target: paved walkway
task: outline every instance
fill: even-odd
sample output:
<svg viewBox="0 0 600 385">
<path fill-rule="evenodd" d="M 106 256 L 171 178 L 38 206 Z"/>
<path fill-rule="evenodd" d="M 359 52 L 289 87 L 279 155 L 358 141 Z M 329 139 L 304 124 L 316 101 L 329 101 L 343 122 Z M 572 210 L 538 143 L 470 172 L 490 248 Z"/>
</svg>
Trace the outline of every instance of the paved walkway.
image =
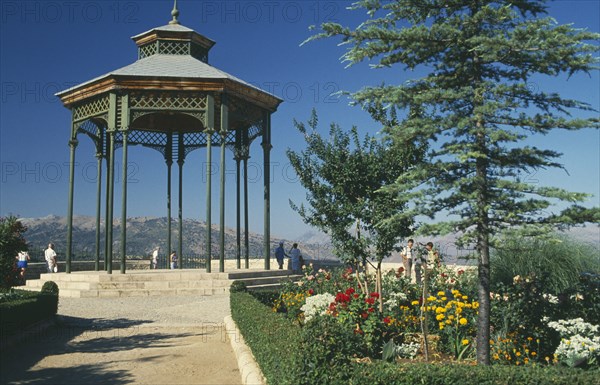
<svg viewBox="0 0 600 385">
<path fill-rule="evenodd" d="M 223 318 L 229 314 L 229 295 L 217 295 L 204 297 L 130 297 L 113 299 L 93 298 L 61 298 L 59 305 L 59 321 L 57 326 L 31 338 L 16 348 L 2 352 L 0 371 L 0 384 L 57 384 L 115 384 L 203 384 L 239 385 L 241 380 L 235 357 L 223 329 Z"/>
</svg>

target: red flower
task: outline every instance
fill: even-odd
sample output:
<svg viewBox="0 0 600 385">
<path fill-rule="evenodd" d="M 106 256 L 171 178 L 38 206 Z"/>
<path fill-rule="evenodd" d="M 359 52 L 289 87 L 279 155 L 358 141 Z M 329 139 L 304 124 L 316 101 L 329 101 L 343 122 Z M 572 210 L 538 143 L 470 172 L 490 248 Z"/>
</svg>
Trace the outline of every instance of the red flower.
<svg viewBox="0 0 600 385">
<path fill-rule="evenodd" d="M 357 299 L 361 296 L 357 293 L 356 293 L 353 295 L 354 299 Z"/>
<path fill-rule="evenodd" d="M 459 275 L 462 275 L 464 272 L 465 271 L 461 269 L 457 271 L 458 276 Z"/>
<path fill-rule="evenodd" d="M 314 291 L 312 288 L 308 290 L 308 294 L 311 295 L 315 294 L 314 293 Z"/>
<path fill-rule="evenodd" d="M 390 324 L 391 322 L 391 318 L 389 316 L 385 316 L 387 317 L 384 317 L 383 322 L 386 324 Z"/>
<path fill-rule="evenodd" d="M 369 298 L 365 299 L 365 302 L 372 305 L 373 303 L 374 305 L 375 299 L 373 298 Z"/>
<path fill-rule="evenodd" d="M 364 312 L 361 314 L 361 317 L 364 319 L 368 318 L 368 313 Z"/>
<path fill-rule="evenodd" d="M 368 312 L 371 313 L 375 311 L 375 309 L 371 307 L 369 309 L 368 307 Z"/>
<path fill-rule="evenodd" d="M 379 294 L 378 292 L 374 292 L 370 294 L 370 296 L 377 299 L 378 297 L 379 299 Z"/>
<path fill-rule="evenodd" d="M 354 288 L 350 287 L 351 288 L 349 288 L 344 292 L 348 295 L 352 295 L 355 291 Z"/>
<path fill-rule="evenodd" d="M 447 274 L 445 273 L 441 273 L 441 276 L 444 278 L 448 277 L 447 276 Z"/>
<path fill-rule="evenodd" d="M 335 299 L 337 303 L 345 303 L 350 301 L 350 296 L 344 293 L 338 292 Z"/>
</svg>

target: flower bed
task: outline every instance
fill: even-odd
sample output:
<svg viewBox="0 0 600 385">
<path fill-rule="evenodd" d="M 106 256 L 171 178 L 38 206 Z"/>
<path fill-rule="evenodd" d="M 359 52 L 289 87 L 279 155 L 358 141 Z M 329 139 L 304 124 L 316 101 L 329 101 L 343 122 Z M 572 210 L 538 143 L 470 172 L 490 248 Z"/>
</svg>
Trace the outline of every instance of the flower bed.
<svg viewBox="0 0 600 385">
<path fill-rule="evenodd" d="M 597 383 L 597 371 L 585 371 L 558 366 L 478 366 L 457 364 L 395 363 L 391 364 L 376 360 L 360 360 L 352 353 L 355 345 L 362 339 L 361 334 L 345 333 L 332 317 L 318 317 L 302 326 L 296 321 L 274 312 L 255 298 L 250 293 L 241 293 L 231 293 L 231 309 L 233 318 L 251 349 L 268 383 L 274 385 L 314 385 L 318 384 L 339 385 L 387 385 L 391 384 L 410 385 L 422 383 L 432 385 L 451 385 L 468 382 L 473 384 L 550 385 L 588 385 Z"/>
</svg>

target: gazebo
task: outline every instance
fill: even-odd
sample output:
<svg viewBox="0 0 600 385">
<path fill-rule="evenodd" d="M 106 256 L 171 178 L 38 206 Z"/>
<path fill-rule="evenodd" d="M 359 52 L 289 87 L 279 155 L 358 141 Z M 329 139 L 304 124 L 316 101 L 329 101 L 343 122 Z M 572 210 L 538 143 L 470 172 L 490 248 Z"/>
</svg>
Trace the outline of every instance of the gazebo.
<svg viewBox="0 0 600 385">
<path fill-rule="evenodd" d="M 95 145 L 98 168 L 96 218 L 96 258 L 95 269 L 99 270 L 100 263 L 102 194 L 102 162 L 106 160 L 106 184 L 104 265 L 107 272 L 112 274 L 114 184 L 115 180 L 115 148 L 122 147 L 122 201 L 120 239 L 120 272 L 125 273 L 126 259 L 128 146 L 140 145 L 160 152 L 164 157 L 167 168 L 167 251 L 172 250 L 171 227 L 171 169 L 175 160 L 179 169 L 178 198 L 178 255 L 182 257 L 182 200 L 183 168 L 186 156 L 192 151 L 205 147 L 207 160 L 206 203 L 207 242 L 206 246 L 207 272 L 211 272 L 212 246 L 211 242 L 212 228 L 211 166 L 213 145 L 220 147 L 220 187 L 219 214 L 220 218 L 219 271 L 223 273 L 225 264 L 225 174 L 226 148 L 232 149 L 236 166 L 236 199 L 237 267 L 241 269 L 241 186 L 243 185 L 244 256 L 246 269 L 249 263 L 248 218 L 248 185 L 247 170 L 250 146 L 255 139 L 262 137 L 264 189 L 264 268 L 270 270 L 270 183 L 271 117 L 282 100 L 236 77 L 226 73 L 208 64 L 209 52 L 215 42 L 179 23 L 177 4 L 175 0 L 171 21 L 167 24 L 132 37 L 138 48 L 138 61 L 56 94 L 72 113 L 70 136 L 70 168 L 67 221 L 66 273 L 71 273 L 73 227 L 74 171 L 78 134 L 86 134 Z"/>
</svg>

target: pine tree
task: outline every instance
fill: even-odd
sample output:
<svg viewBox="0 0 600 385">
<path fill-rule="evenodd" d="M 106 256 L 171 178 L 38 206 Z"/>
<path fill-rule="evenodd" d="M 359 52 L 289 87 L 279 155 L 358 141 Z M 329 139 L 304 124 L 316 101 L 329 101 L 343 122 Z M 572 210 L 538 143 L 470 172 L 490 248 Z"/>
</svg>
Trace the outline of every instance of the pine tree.
<svg viewBox="0 0 600 385">
<path fill-rule="evenodd" d="M 490 310 L 489 289 L 490 281 L 489 252 L 496 234 L 504 229 L 517 227 L 532 234 L 545 232 L 550 225 L 576 223 L 582 220 L 598 219 L 598 211 L 575 205 L 588 197 L 584 194 L 527 183 L 523 176 L 536 170 L 561 166 L 558 151 L 538 148 L 525 140 L 536 134 L 545 134 L 554 129 L 576 130 L 589 127 L 599 128 L 597 112 L 588 104 L 530 86 L 540 78 L 589 73 L 596 69 L 598 47 L 587 42 L 599 39 L 600 35 L 558 23 L 547 15 L 545 1 L 529 0 L 501 1 L 479 0 L 359 0 L 351 8 L 367 11 L 368 19 L 354 29 L 335 23 L 321 24 L 322 32 L 308 40 L 339 36 L 348 47 L 342 60 L 351 65 L 368 60 L 375 68 L 400 66 L 426 75 L 403 83 L 367 87 L 353 94 L 354 102 L 369 111 L 375 119 L 386 119 L 386 109 L 404 111 L 397 125 L 387 131 L 395 143 L 429 143 L 430 147 L 425 164 L 402 174 L 394 185 L 399 198 L 412 202 L 412 209 L 395 215 L 390 221 L 424 215 L 431 217 L 443 212 L 450 220 L 421 226 L 420 231 L 430 234 L 460 232 L 463 241 L 475 243 L 478 262 L 480 311 L 478 320 L 477 359 L 480 364 L 489 364 Z M 561 201 L 570 202 L 573 206 L 557 214 L 551 212 L 553 205 Z M 578 118 L 571 115 L 575 110 L 583 111 L 582 116 L 596 116 Z"/>
</svg>

